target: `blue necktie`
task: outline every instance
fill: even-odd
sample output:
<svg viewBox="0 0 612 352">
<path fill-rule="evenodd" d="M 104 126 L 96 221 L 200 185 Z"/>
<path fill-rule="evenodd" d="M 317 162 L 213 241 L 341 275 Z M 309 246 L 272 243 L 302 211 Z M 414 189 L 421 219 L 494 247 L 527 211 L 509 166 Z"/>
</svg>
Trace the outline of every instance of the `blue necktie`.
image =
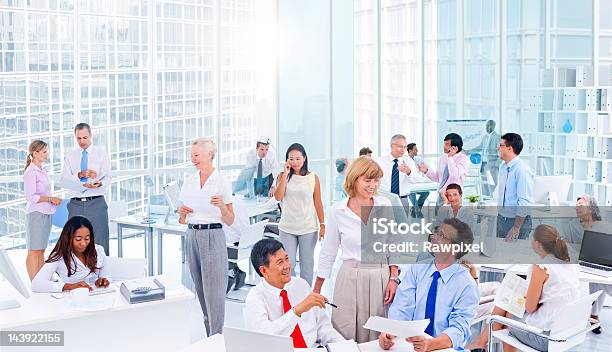
<svg viewBox="0 0 612 352">
<path fill-rule="evenodd" d="M 87 150 L 83 150 L 82 155 L 80 166 L 81 171 L 83 171 L 87 170 L 88 166 L 88 154 Z M 82 182 L 87 182 L 88 178 L 87 177 L 83 177 L 79 179 Z"/>
<path fill-rule="evenodd" d="M 505 205 L 505 197 L 507 185 L 508 179 L 509 177 L 510 167 L 507 167 L 507 175 L 506 180 L 504 184 L 503 198 L 502 203 L 502 207 L 506 206 Z"/>
<path fill-rule="evenodd" d="M 400 189 L 399 188 L 399 176 L 398 163 L 398 159 L 393 159 L 394 164 L 392 168 L 391 181 L 391 193 L 393 193 L 399 196 Z"/>
<path fill-rule="evenodd" d="M 429 319 L 429 323 L 425 331 L 428 334 L 433 337 L 434 335 L 434 331 L 435 309 L 437 292 L 438 280 L 440 277 L 440 271 L 435 271 L 432 276 L 433 276 L 432 282 L 428 292 L 426 303 L 425 315 L 425 319 Z"/>
</svg>

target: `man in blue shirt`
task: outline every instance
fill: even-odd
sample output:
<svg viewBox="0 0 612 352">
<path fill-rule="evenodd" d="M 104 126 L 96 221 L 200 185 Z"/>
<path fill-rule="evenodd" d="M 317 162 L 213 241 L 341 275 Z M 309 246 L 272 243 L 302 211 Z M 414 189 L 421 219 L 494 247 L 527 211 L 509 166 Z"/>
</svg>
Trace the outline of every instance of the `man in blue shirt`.
<svg viewBox="0 0 612 352">
<path fill-rule="evenodd" d="M 497 237 L 504 238 L 509 241 L 513 241 L 517 239 L 526 239 L 531 231 L 532 227 L 531 217 L 529 215 L 530 207 L 534 204 L 533 199 L 533 191 L 534 175 L 527 164 L 523 162 L 519 156 L 523 148 L 523 141 L 520 135 L 513 133 L 506 133 L 501 138 L 500 144 L 498 148 L 500 154 L 500 158 L 504 161 L 500 166 L 499 171 L 498 206 L 500 207 L 497 222 Z"/>
<path fill-rule="evenodd" d="M 434 232 L 431 237 L 432 249 L 434 259 L 425 263 L 411 264 L 397 290 L 394 300 L 389 309 L 388 317 L 392 319 L 410 321 L 414 320 L 429 319 L 430 323 L 424 331 L 431 337 L 417 336 L 407 338 L 408 342 L 412 343 L 416 352 L 422 352 L 448 348 L 461 349 L 465 346 L 470 335 L 470 326 L 476 315 L 476 311 L 479 300 L 479 293 L 476 283 L 466 268 L 458 263 L 458 259 L 465 255 L 465 252 L 453 252 L 444 247 L 437 251 L 435 247 L 446 244 L 471 244 L 473 240 L 473 233 L 468 225 L 455 218 L 445 220 Z M 382 333 L 379 338 L 380 347 L 386 350 L 391 349 L 395 337 L 387 333 Z"/>
</svg>

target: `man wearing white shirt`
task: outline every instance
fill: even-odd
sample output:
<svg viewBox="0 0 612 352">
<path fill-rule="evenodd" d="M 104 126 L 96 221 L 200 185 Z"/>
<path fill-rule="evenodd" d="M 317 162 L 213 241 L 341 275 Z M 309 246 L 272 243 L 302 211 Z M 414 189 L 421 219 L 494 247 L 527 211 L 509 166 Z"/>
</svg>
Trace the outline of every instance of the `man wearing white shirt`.
<svg viewBox="0 0 612 352">
<path fill-rule="evenodd" d="M 400 198 L 403 205 L 407 209 L 409 205 L 408 198 L 410 191 L 410 185 L 418 182 L 416 175 L 418 170 L 413 159 L 409 157 L 405 157 L 404 154 L 407 149 L 407 144 L 406 137 L 401 134 L 396 134 L 391 139 L 390 147 L 391 151 L 389 155 L 383 156 L 376 160 L 383 171 L 383 178 L 381 179 L 380 188 L 385 191 L 397 194 Z"/>
<path fill-rule="evenodd" d="M 269 150 L 270 144 L 270 139 L 267 137 L 260 137 L 257 142 L 255 150 L 252 150 L 247 153 L 246 167 L 254 167 L 254 184 L 255 194 L 261 194 L 269 196 L 272 196 L 275 190 L 273 184 L 275 171 L 278 169 L 278 163 L 275 152 L 273 150 Z"/>
<path fill-rule="evenodd" d="M 345 340 L 332 326 L 330 320 L 325 311 L 326 298 L 319 294 L 312 292 L 310 287 L 305 280 L 291 276 L 291 267 L 289 258 L 281 242 L 273 239 L 262 239 L 253 246 L 251 253 L 251 262 L 257 273 L 264 278 L 259 284 L 251 289 L 246 299 L 244 314 L 246 328 L 258 332 L 292 337 L 295 348 L 311 348 Z"/>
<path fill-rule="evenodd" d="M 102 246 L 107 254 L 109 253 L 109 245 L 108 208 L 104 197 L 111 183 L 111 169 L 110 158 L 104 149 L 92 145 L 90 125 L 84 123 L 80 123 L 75 126 L 74 132 L 79 148 L 72 151 L 65 157 L 62 173 L 61 182 L 63 187 L 68 189 L 68 196 L 71 200 L 67 206 L 68 218 L 78 215 L 85 217 L 91 222 L 94 230 L 95 243 Z"/>
</svg>

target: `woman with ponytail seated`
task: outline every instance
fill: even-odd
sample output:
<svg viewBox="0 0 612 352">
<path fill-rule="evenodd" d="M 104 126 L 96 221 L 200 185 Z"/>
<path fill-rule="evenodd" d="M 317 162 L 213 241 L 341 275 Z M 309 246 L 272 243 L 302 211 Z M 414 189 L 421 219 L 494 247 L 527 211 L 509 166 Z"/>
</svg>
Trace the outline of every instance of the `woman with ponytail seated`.
<svg viewBox="0 0 612 352">
<path fill-rule="evenodd" d="M 568 263 L 570 259 L 568 253 L 567 244 L 560 236 L 559 232 L 553 227 L 548 225 L 539 225 L 534 232 L 532 246 L 533 250 L 540 256 L 542 264 L 530 265 L 527 277 L 529 284 L 526 296 L 525 313 L 522 319 L 517 318 L 497 306 L 493 309 L 492 315 L 505 316 L 544 330 L 544 334 L 549 333 L 556 313 L 568 304 L 579 298 L 579 276 L 576 266 Z M 492 326 L 494 330 L 508 328 L 510 334 L 524 344 L 539 351 L 548 351 L 548 340 L 528 332 L 507 327 L 497 323 Z M 488 340 L 488 327 L 485 327 L 480 336 L 467 346 L 473 351 L 484 350 Z M 504 344 L 504 352 L 516 350 L 511 346 Z"/>
<path fill-rule="evenodd" d="M 64 226 L 59 239 L 44 265 L 34 278 L 32 282 L 32 292 L 56 292 L 69 291 L 83 286 L 91 291 L 94 287 L 108 287 L 110 283 L 110 272 L 106 261 L 106 257 L 103 247 L 95 244 L 92 224 L 87 218 L 80 216 L 74 216 L 68 220 Z M 51 281 L 55 272 L 59 275 L 59 281 Z"/>
</svg>

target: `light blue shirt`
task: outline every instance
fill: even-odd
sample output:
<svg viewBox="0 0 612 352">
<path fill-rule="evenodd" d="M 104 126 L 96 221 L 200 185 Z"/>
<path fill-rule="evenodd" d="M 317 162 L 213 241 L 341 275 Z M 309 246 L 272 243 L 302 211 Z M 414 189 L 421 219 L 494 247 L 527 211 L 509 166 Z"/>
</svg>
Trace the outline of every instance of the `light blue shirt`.
<svg viewBox="0 0 612 352">
<path fill-rule="evenodd" d="M 533 196 L 534 175 L 528 165 L 521 160 L 519 156 L 517 156 L 506 164 L 505 162 L 501 163 L 499 170 L 498 206 L 503 207 L 499 213 L 503 216 L 513 218 L 518 215 L 523 217 L 529 214 L 529 207 L 534 205 Z"/>
<path fill-rule="evenodd" d="M 343 199 L 347 197 L 347 195 L 343 188 L 343 184 L 345 179 L 345 174 L 338 174 L 336 178 L 334 192 L 334 201 L 342 200 Z"/>
<path fill-rule="evenodd" d="M 456 263 L 439 272 L 441 276 L 438 282 L 434 324 L 434 338 L 444 333 L 450 338 L 455 349 L 463 349 L 470 336 L 470 326 L 476 316 L 476 310 L 480 299 L 477 285 L 467 269 Z M 412 264 L 403 276 L 402 281 L 397 290 L 394 300 L 389 309 L 388 317 L 391 319 L 408 321 L 425 319 L 425 313 L 427 296 L 432 282 L 432 275 L 437 269 L 431 260 L 426 263 Z"/>
</svg>

